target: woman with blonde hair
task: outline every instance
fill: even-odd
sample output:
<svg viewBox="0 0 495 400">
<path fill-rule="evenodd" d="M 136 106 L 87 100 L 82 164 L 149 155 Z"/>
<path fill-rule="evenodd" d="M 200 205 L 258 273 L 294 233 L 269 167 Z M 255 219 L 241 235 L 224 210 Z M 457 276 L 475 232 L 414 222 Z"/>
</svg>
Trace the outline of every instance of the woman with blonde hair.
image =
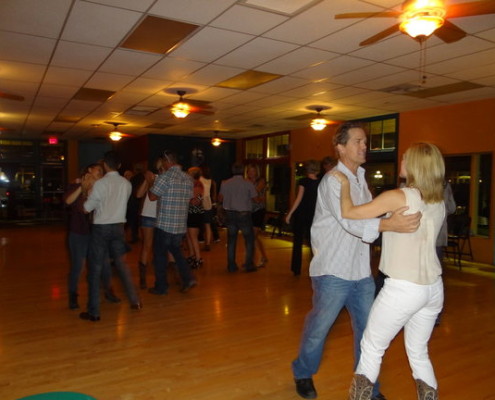
<svg viewBox="0 0 495 400">
<path fill-rule="evenodd" d="M 378 376 L 384 352 L 398 332 L 403 328 L 406 351 L 416 384 L 419 400 L 438 400 L 437 383 L 428 352 L 428 342 L 435 324 L 436 319 L 442 308 L 443 297 L 442 269 L 435 250 L 436 240 L 445 216 L 445 207 L 443 199 L 443 186 L 445 171 L 444 161 L 441 153 L 436 146 L 426 143 L 413 144 L 405 153 L 401 165 L 400 176 L 406 179 L 406 187 L 384 192 L 369 203 L 354 207 L 350 192 L 350 182 L 346 175 L 340 172 L 331 173 L 341 182 L 341 201 L 342 217 L 350 219 L 362 219 L 373 218 L 405 206 L 409 207 L 407 213 L 422 212 L 421 224 L 417 231 L 412 233 L 384 232 L 381 258 L 379 268 L 386 276 L 385 283 L 372 307 L 361 343 L 361 355 L 351 386 L 349 399 L 367 400 L 371 398 L 372 388 Z"/>
</svg>

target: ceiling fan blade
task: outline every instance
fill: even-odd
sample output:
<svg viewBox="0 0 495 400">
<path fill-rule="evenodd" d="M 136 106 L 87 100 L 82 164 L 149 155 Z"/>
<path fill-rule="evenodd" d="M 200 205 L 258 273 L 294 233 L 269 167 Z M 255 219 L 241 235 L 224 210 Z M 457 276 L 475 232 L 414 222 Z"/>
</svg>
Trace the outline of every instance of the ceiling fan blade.
<svg viewBox="0 0 495 400">
<path fill-rule="evenodd" d="M 442 26 L 434 32 L 434 35 L 442 40 L 447 43 L 451 43 L 459 40 L 465 37 L 467 33 L 463 30 L 457 26 L 447 20 L 446 20 Z"/>
<path fill-rule="evenodd" d="M 384 18 L 391 17 L 398 17 L 400 14 L 400 12 L 392 11 L 384 11 L 382 12 L 358 12 L 352 13 L 336 14 L 334 18 L 336 19 L 359 18 L 377 18 L 377 17 L 381 18 L 386 17 Z"/>
<path fill-rule="evenodd" d="M 360 46 L 364 46 L 372 44 L 378 42 L 378 41 L 387 37 L 397 32 L 399 32 L 399 24 L 396 24 L 378 33 L 359 43 Z"/>
<path fill-rule="evenodd" d="M 446 18 L 454 18 L 479 15 L 494 14 L 495 12 L 495 0 L 487 0 L 483 1 L 478 1 L 463 3 L 455 4 L 450 4 L 447 8 Z"/>
<path fill-rule="evenodd" d="M 12 94 L 0 91 L 0 98 L 3 98 L 11 100 L 20 101 L 24 101 L 25 99 L 23 96 L 17 95 Z"/>
</svg>

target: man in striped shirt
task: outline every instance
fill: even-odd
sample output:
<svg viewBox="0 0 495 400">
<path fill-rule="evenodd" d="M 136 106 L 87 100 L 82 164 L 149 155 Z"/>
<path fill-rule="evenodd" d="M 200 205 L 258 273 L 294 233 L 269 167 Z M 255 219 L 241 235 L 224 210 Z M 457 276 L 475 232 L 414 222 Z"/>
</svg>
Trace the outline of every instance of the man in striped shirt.
<svg viewBox="0 0 495 400">
<path fill-rule="evenodd" d="M 158 176 L 149 192 L 149 200 L 158 200 L 156 225 L 154 235 L 154 254 L 155 286 L 149 289 L 150 293 L 158 295 L 167 294 L 168 290 L 167 274 L 168 252 L 170 252 L 174 258 L 182 283 L 181 291 L 186 292 L 196 285 L 195 281 L 190 268 L 181 250 L 181 244 L 187 229 L 187 222 L 189 201 L 193 196 L 193 182 L 190 176 L 183 171 L 178 163 L 177 154 L 166 149 L 163 154 L 162 163 L 165 172 Z"/>
</svg>

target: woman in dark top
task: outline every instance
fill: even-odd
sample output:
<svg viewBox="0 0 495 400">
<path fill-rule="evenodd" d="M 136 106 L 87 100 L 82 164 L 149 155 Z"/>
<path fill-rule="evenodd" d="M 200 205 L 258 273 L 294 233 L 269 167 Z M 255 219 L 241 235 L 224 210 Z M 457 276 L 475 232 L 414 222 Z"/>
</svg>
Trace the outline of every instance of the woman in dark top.
<svg viewBox="0 0 495 400">
<path fill-rule="evenodd" d="M 286 217 L 286 223 L 292 222 L 293 236 L 293 248 L 291 266 L 291 270 L 295 276 L 301 275 L 302 253 L 302 245 L 305 238 L 311 248 L 310 233 L 311 227 L 315 210 L 319 180 L 317 175 L 320 170 L 320 163 L 315 160 L 309 160 L 304 163 L 306 177 L 300 179 L 298 183 L 298 190 L 296 198 L 289 212 Z"/>
<path fill-rule="evenodd" d="M 69 304 L 69 309 L 75 309 L 79 308 L 78 301 L 78 285 L 80 277 L 87 255 L 90 236 L 90 225 L 91 227 L 90 214 L 84 212 L 83 206 L 89 191 L 95 181 L 99 179 L 103 176 L 103 169 L 101 165 L 95 163 L 86 167 L 80 178 L 69 185 L 64 195 L 64 201 L 67 206 L 69 212 L 68 241 L 70 260 L 71 265 L 68 280 Z"/>
</svg>

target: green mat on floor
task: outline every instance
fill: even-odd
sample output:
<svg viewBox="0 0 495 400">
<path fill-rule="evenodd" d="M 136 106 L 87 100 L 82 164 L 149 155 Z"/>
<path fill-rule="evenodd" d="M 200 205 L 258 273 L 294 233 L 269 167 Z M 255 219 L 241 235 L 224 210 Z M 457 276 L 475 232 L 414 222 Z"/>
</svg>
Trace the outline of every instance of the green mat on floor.
<svg viewBox="0 0 495 400">
<path fill-rule="evenodd" d="M 80 393 L 72 392 L 51 392 L 47 393 L 43 393 L 32 395 L 25 397 L 17 399 L 18 400 L 96 400 L 94 397 Z"/>
</svg>

